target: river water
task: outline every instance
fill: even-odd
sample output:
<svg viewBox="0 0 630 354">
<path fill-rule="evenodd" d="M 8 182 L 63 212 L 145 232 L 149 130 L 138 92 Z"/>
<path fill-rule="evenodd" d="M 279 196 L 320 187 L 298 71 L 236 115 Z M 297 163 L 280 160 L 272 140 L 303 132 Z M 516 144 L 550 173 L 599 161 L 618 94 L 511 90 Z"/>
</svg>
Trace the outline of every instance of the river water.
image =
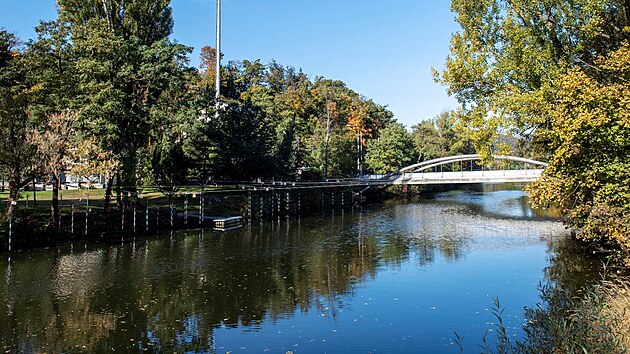
<svg viewBox="0 0 630 354">
<path fill-rule="evenodd" d="M 77 242 L 53 248 L 29 250 L 7 255 L 0 262 L 0 292 L 4 305 L 0 310 L 0 340 L 5 352 L 118 352 L 313 353 L 390 353 L 394 352 L 459 353 L 455 332 L 463 339 L 464 352 L 479 352 L 484 333 L 489 343 L 495 341 L 495 318 L 492 313 L 493 299 L 498 298 L 503 309 L 504 322 L 513 340 L 523 336 L 524 306 L 534 306 L 539 300 L 538 286 L 553 278 L 559 262 L 558 248 L 567 234 L 562 224 L 531 209 L 523 192 L 490 185 L 483 188 L 442 192 L 421 199 L 325 213 L 321 216 L 254 224 L 232 232 L 188 231 L 139 239 L 127 238 L 115 244 L 87 245 Z M 566 283 L 583 283 L 580 275 Z"/>
</svg>

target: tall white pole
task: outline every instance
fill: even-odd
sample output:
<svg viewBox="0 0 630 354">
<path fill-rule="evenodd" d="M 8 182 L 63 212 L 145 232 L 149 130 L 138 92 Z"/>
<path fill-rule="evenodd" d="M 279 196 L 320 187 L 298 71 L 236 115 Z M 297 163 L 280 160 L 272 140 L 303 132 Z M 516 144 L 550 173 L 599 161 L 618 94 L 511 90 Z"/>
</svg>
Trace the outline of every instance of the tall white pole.
<svg viewBox="0 0 630 354">
<path fill-rule="evenodd" d="M 221 48 L 220 44 L 221 40 L 221 0 L 217 0 L 216 19 L 216 84 L 215 107 L 215 118 L 217 119 L 219 118 L 220 102 L 220 82 L 221 54 Z"/>
</svg>

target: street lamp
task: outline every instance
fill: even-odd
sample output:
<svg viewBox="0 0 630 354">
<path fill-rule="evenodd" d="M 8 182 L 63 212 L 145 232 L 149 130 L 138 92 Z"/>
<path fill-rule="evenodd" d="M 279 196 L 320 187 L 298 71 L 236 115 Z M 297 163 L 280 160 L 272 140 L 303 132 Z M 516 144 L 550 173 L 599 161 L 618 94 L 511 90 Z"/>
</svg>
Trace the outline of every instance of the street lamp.
<svg viewBox="0 0 630 354">
<path fill-rule="evenodd" d="M 220 65 L 221 57 L 221 50 L 220 46 L 221 36 L 221 0 L 217 0 L 216 17 L 216 82 L 215 105 L 215 117 L 218 121 L 219 115 L 220 103 L 220 73 L 221 63 Z"/>
</svg>

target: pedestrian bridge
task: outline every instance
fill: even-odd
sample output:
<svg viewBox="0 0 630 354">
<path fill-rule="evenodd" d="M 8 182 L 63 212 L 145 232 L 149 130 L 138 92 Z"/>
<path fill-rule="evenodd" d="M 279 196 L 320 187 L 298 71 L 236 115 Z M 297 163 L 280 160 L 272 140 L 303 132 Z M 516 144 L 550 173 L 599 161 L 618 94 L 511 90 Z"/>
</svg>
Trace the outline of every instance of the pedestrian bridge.
<svg viewBox="0 0 630 354">
<path fill-rule="evenodd" d="M 481 161 L 481 156 L 476 154 L 445 157 L 426 161 L 411 165 L 385 175 L 366 175 L 362 178 L 370 184 L 383 184 L 390 185 L 394 184 L 413 185 L 446 184 L 504 183 L 513 182 L 531 182 L 540 178 L 546 163 L 538 161 L 514 156 L 496 155 L 491 156 L 496 161 L 507 161 L 510 169 L 489 169 L 473 162 Z"/>
</svg>

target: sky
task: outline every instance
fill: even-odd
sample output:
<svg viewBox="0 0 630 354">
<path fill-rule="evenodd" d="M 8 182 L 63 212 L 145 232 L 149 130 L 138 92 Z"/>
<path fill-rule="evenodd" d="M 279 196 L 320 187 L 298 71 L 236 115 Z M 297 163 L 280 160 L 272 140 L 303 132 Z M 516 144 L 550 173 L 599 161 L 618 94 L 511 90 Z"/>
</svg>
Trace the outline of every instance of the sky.
<svg viewBox="0 0 630 354">
<path fill-rule="evenodd" d="M 225 60 L 261 60 L 262 64 L 274 60 L 280 64 L 300 69 L 312 78 L 319 76 L 344 81 L 348 87 L 380 104 L 388 106 L 398 121 L 410 127 L 422 120 L 433 118 L 443 111 L 456 108 L 458 103 L 447 95 L 445 87 L 433 82 L 431 68 L 442 69 L 448 53 L 451 35 L 459 29 L 447 0 L 222 0 L 222 51 Z M 172 0 L 171 4 L 175 24 L 172 39 L 194 48 L 190 65 L 199 66 L 199 48 L 205 45 L 215 46 L 216 0 Z M 17 34 L 24 42 L 35 37 L 34 28 L 40 20 L 49 20 L 57 18 L 55 0 L 0 0 L 0 26 Z"/>
</svg>

